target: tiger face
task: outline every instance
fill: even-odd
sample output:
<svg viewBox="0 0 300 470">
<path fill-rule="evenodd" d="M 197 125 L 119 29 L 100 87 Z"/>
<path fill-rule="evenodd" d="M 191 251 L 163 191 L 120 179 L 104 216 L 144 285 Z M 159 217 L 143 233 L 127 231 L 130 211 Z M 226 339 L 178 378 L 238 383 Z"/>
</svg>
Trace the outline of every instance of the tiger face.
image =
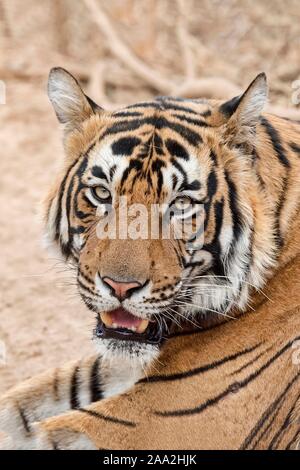
<svg viewBox="0 0 300 470">
<path fill-rule="evenodd" d="M 47 199 L 46 221 L 48 239 L 58 247 L 64 257 L 76 266 L 78 290 L 87 307 L 97 314 L 95 337 L 102 353 L 113 356 L 131 358 L 135 357 L 147 364 L 158 354 L 161 344 L 177 326 L 211 324 L 230 317 L 230 313 L 245 307 L 249 296 L 249 286 L 260 288 L 271 259 L 272 234 L 271 228 L 265 227 L 262 236 L 258 229 L 257 191 L 251 157 L 254 146 L 255 128 L 267 96 L 265 74 L 258 75 L 243 95 L 224 103 L 205 100 L 186 100 L 164 97 L 151 102 L 139 103 L 114 112 L 106 112 L 84 94 L 77 81 L 65 69 L 57 68 L 51 71 L 49 79 L 49 96 L 59 120 L 64 126 L 64 142 L 66 157 L 62 175 Z"/>
</svg>

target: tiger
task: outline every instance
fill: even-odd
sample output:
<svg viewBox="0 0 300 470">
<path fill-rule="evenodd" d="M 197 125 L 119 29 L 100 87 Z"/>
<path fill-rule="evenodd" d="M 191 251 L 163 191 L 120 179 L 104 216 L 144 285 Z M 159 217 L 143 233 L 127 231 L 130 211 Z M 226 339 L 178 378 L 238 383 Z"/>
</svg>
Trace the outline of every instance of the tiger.
<svg viewBox="0 0 300 470">
<path fill-rule="evenodd" d="M 106 111 L 85 94 L 77 80 L 63 68 L 57 67 L 49 72 L 48 95 L 63 129 L 64 159 L 61 171 L 46 199 L 44 214 L 47 241 L 75 271 L 79 296 L 96 319 L 94 332 L 95 354 L 45 372 L 18 385 L 0 398 L 1 448 L 11 449 L 300 449 L 300 398 L 299 391 L 300 363 L 300 123 L 264 112 L 268 96 L 267 76 L 261 72 L 242 94 L 229 100 L 193 99 L 160 97 L 112 111 Z M 122 202 L 125 197 L 129 209 L 136 203 L 148 218 L 145 226 L 149 228 L 153 206 L 159 222 L 158 236 L 141 236 L 137 230 L 130 236 L 123 230 L 125 222 L 137 228 L 138 215 L 129 211 L 124 218 Z M 98 228 L 102 225 L 119 227 L 110 237 Z M 162 236 L 163 227 L 169 228 L 168 236 Z"/>
</svg>

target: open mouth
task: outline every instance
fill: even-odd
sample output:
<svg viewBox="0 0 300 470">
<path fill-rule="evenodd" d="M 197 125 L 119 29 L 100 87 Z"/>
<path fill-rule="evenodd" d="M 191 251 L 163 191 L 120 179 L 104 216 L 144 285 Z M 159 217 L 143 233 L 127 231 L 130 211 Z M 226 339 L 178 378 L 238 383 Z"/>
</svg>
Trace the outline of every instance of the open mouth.
<svg viewBox="0 0 300 470">
<path fill-rule="evenodd" d="M 116 339 L 142 342 L 150 344 L 160 344 L 166 336 L 166 328 L 156 321 L 151 321 L 137 317 L 121 307 L 109 312 L 104 312 L 98 315 L 98 321 L 96 331 L 96 336 L 99 338 Z"/>
</svg>

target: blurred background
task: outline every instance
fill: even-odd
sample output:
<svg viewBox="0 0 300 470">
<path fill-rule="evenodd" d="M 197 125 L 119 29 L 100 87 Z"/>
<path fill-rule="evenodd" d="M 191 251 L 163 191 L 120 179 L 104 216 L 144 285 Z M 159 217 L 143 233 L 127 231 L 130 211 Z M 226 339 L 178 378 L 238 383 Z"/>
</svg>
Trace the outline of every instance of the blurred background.
<svg viewBox="0 0 300 470">
<path fill-rule="evenodd" d="M 23 379 L 82 355 L 94 352 L 91 340 L 94 318 L 77 297 L 72 277 L 59 261 L 44 251 L 41 243 L 42 226 L 38 214 L 38 206 L 62 159 L 61 133 L 46 94 L 47 75 L 51 66 L 63 66 L 79 78 L 86 92 L 100 105 L 112 109 L 157 95 L 170 94 L 188 97 L 230 98 L 240 93 L 261 70 L 267 72 L 270 88 L 270 111 L 300 120 L 300 0 L 179 0 L 0 0 L 0 132 L 1 146 L 0 169 L 0 212 L 1 216 L 0 243 L 0 394 Z"/>
</svg>

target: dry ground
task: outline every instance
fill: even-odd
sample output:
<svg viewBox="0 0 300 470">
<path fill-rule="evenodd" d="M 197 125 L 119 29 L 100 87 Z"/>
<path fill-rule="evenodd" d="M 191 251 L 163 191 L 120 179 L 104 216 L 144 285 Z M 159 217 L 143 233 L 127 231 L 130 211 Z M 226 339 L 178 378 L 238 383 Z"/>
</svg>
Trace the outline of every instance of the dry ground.
<svg viewBox="0 0 300 470">
<path fill-rule="evenodd" d="M 78 356 L 92 351 L 91 340 L 92 314 L 71 294 L 75 292 L 73 286 L 63 285 L 72 281 L 55 259 L 48 257 L 42 246 L 42 226 L 39 215 L 39 202 L 51 180 L 55 171 L 58 155 L 62 153 L 59 133 L 54 115 L 50 111 L 43 87 L 38 87 L 27 84 L 17 84 L 17 87 L 7 88 L 7 99 L 10 104 L 1 109 L 1 128 L 0 133 L 2 152 L 0 163 L 1 186 L 0 201 L 2 225 L 0 234 L 1 248 L 1 276 L 0 280 L 1 292 L 0 339 L 6 343 L 7 363 L 0 368 L 0 393 L 19 381 L 52 366 Z M 32 93 L 39 94 L 40 107 L 23 102 L 29 100 Z"/>
</svg>

